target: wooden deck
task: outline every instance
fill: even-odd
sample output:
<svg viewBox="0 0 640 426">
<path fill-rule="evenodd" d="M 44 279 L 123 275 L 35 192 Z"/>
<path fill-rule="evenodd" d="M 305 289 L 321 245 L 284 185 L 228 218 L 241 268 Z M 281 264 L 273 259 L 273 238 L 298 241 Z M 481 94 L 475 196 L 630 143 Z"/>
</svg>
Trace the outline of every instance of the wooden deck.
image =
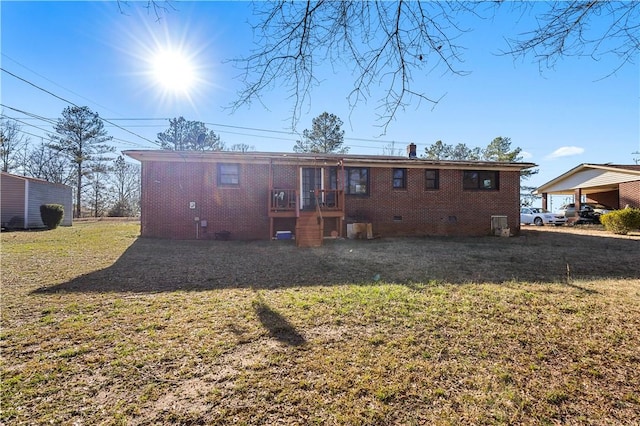
<svg viewBox="0 0 640 426">
<path fill-rule="evenodd" d="M 301 199 L 297 190 L 293 189 L 271 189 L 269 196 L 269 207 L 268 214 L 270 225 L 270 234 L 272 238 L 275 234 L 274 225 L 274 218 L 296 218 L 295 231 L 296 245 L 300 247 L 314 247 L 321 246 L 324 235 L 324 220 L 330 218 L 336 219 L 336 226 L 339 236 L 342 236 L 342 221 L 344 217 L 344 190 L 315 190 L 311 204 L 301 208 Z"/>
</svg>

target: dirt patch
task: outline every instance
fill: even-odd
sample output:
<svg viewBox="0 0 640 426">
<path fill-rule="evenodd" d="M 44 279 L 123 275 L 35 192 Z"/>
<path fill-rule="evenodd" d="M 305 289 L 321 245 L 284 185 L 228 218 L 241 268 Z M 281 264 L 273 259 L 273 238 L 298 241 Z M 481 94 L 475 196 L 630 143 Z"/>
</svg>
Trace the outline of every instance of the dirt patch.
<svg viewBox="0 0 640 426">
<path fill-rule="evenodd" d="M 522 228 L 523 233 L 537 232 L 554 233 L 591 236 L 606 238 L 615 238 L 635 240 L 640 240 L 640 231 L 635 232 L 631 232 L 627 235 L 619 235 L 606 231 L 602 225 L 586 225 L 564 226 L 544 226 L 540 227 L 523 225 Z"/>
</svg>

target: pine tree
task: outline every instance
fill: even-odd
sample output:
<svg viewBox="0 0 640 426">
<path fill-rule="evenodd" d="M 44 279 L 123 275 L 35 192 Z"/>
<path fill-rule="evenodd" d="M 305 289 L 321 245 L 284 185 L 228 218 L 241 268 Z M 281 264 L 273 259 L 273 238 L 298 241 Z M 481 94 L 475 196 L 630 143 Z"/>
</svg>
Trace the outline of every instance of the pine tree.
<svg viewBox="0 0 640 426">
<path fill-rule="evenodd" d="M 157 138 L 160 144 L 163 149 L 181 151 L 189 150 L 208 151 L 219 151 L 224 149 L 224 144 L 216 133 L 208 129 L 204 123 L 197 121 L 192 121 L 186 120 L 183 116 L 169 120 L 169 129 L 163 132 L 157 134 Z"/>
<path fill-rule="evenodd" d="M 65 108 L 54 129 L 57 133 L 49 135 L 52 142 L 48 146 L 70 159 L 75 170 L 76 179 L 76 218 L 81 216 L 81 199 L 83 184 L 83 178 L 92 170 L 87 165 L 107 161 L 103 155 L 114 151 L 115 149 L 106 143 L 113 138 L 108 136 L 103 123 L 98 114 L 92 111 L 87 107 L 80 107 L 75 106 Z"/>
<path fill-rule="evenodd" d="M 342 120 L 335 115 L 324 112 L 312 120 L 312 130 L 305 129 L 303 132 L 303 139 L 297 141 L 293 149 L 296 152 L 325 153 L 347 153 L 350 148 L 342 146 L 344 141 L 344 130 L 341 130 Z"/>
</svg>

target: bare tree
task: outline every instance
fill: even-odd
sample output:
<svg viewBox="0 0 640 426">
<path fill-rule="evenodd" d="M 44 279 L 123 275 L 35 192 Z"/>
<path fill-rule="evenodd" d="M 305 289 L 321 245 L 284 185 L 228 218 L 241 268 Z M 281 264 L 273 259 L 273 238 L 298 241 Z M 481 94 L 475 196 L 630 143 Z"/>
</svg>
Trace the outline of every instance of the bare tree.
<svg viewBox="0 0 640 426">
<path fill-rule="evenodd" d="M 395 146 L 395 142 L 392 142 L 382 147 L 382 155 L 391 156 L 402 156 L 403 152 L 403 149 Z"/>
<path fill-rule="evenodd" d="M 255 146 L 246 144 L 244 143 L 239 143 L 231 145 L 230 150 L 231 151 L 238 152 L 242 152 L 255 151 Z"/>
<path fill-rule="evenodd" d="M 579 1 L 538 3 L 534 2 L 518 2 L 513 6 L 502 6 L 503 2 L 363 1 L 317 1 L 296 2 L 282 1 L 257 3 L 257 23 L 253 28 L 257 37 L 256 50 L 250 55 L 235 60 L 243 72 L 244 89 L 240 91 L 235 107 L 260 99 L 262 93 L 278 84 L 286 88 L 293 102 L 293 124 L 297 123 L 301 109 L 309 100 L 311 89 L 320 83 L 316 67 L 321 63 L 331 62 L 336 69 L 342 64 L 354 79 L 352 90 L 346 95 L 352 108 L 369 99 L 372 87 L 384 88 L 383 96 L 377 99 L 380 123 L 385 130 L 399 111 L 412 102 L 436 104 L 442 95 L 436 93 L 437 89 L 417 87 L 413 84 L 415 76 L 436 71 L 444 73 L 467 74 L 461 68 L 463 48 L 455 42 L 468 28 L 460 27 L 458 18 L 491 17 L 499 7 L 521 8 L 518 12 L 528 16 L 533 15 L 540 26 L 523 32 L 520 39 L 510 39 L 510 46 L 505 52 L 517 57 L 532 54 L 547 66 L 552 66 L 558 58 L 569 55 L 591 55 L 596 60 L 606 53 L 620 57 L 620 67 L 633 61 L 640 49 L 640 2 Z"/>
<path fill-rule="evenodd" d="M 105 214 L 108 202 L 108 189 L 107 184 L 108 174 L 108 169 L 107 165 L 101 162 L 91 165 L 91 172 L 86 174 L 87 179 L 86 188 L 84 192 L 86 197 L 86 205 L 89 205 L 93 218 L 101 217 Z"/>
<path fill-rule="evenodd" d="M 41 143 L 33 147 L 25 153 L 25 158 L 23 162 L 24 171 L 25 175 L 45 180 L 49 182 L 69 185 L 73 183 L 74 175 L 70 163 L 66 157 L 59 155 L 59 152 L 51 148 L 48 143 L 41 141 Z"/>
<path fill-rule="evenodd" d="M 14 120 L 4 116 L 0 116 L 0 166 L 2 171 L 8 172 L 17 166 L 18 160 L 17 156 L 19 155 L 21 149 L 29 142 L 29 138 L 22 134 L 19 124 Z"/>
<path fill-rule="evenodd" d="M 172 0 L 146 0 L 146 2 L 140 2 L 150 13 L 152 10 L 158 21 L 159 21 L 165 13 L 175 9 L 172 4 Z M 117 0 L 118 7 L 121 13 L 125 14 L 125 7 L 129 5 L 130 2 L 126 0 Z"/>
<path fill-rule="evenodd" d="M 110 180 L 112 189 L 115 194 L 115 199 L 113 204 L 108 213 L 109 216 L 134 216 L 139 212 L 140 196 L 140 165 L 126 162 L 123 155 L 119 155 L 114 161 L 111 167 Z"/>
<path fill-rule="evenodd" d="M 532 54 L 543 68 L 552 68 L 559 59 L 568 56 L 589 56 L 597 61 L 606 56 L 617 57 L 618 64 L 611 73 L 636 60 L 640 49 L 640 1 L 574 1 L 551 2 L 542 9 L 538 9 L 539 5 L 530 2 L 514 3 L 512 7 L 523 9 L 522 13 L 530 13 L 532 9 L 536 15 L 537 28 L 526 31 L 516 38 L 509 38 L 510 49 L 504 52 L 521 58 Z"/>
<path fill-rule="evenodd" d="M 260 99 L 261 93 L 278 83 L 285 86 L 294 102 L 293 125 L 298 121 L 301 108 L 307 103 L 312 88 L 319 83 L 315 68 L 321 63 L 331 62 L 334 67 L 344 65 L 355 78 L 351 92 L 346 96 L 352 108 L 369 99 L 371 86 L 386 87 L 386 93 L 378 102 L 382 124 L 386 128 L 398 111 L 413 101 L 435 104 L 439 100 L 412 86 L 413 72 L 441 69 L 455 73 L 464 73 L 459 68 L 461 47 L 455 44 L 455 39 L 462 31 L 455 18 L 458 13 L 470 10 L 464 2 L 376 1 L 319 1 L 291 2 L 282 0 L 274 2 L 255 4 L 258 22 L 253 28 L 258 37 L 256 50 L 247 57 L 236 59 L 236 63 L 243 71 L 244 89 L 240 91 L 235 107 Z"/>
<path fill-rule="evenodd" d="M 640 50 L 640 1 L 579 0 L 547 2 L 459 1 L 453 2 L 396 0 L 392 2 L 380 0 L 300 1 L 279 0 L 268 2 L 254 2 L 255 22 L 252 26 L 256 40 L 256 50 L 233 60 L 240 69 L 243 86 L 232 109 L 261 100 L 262 94 L 275 87 L 284 87 L 292 100 L 292 128 L 296 126 L 304 106 L 308 104 L 312 89 L 321 83 L 319 64 L 331 63 L 335 71 L 339 70 L 353 77 L 353 87 L 345 95 L 352 109 L 373 96 L 373 87 L 383 88 L 383 94 L 377 99 L 379 122 L 384 132 L 397 113 L 411 103 L 436 105 L 443 96 L 433 87 L 415 87 L 414 77 L 435 72 L 465 75 L 466 71 L 461 68 L 464 48 L 457 41 L 462 34 L 472 28 L 463 28 L 459 22 L 470 17 L 489 18 L 501 7 L 511 7 L 514 15 L 533 16 L 537 26 L 524 30 L 518 38 L 505 33 L 506 47 L 496 46 L 496 50 L 518 58 L 532 56 L 544 67 L 552 67 L 559 58 L 574 55 L 588 55 L 597 60 L 606 55 L 618 56 L 620 62 L 611 73 L 635 60 Z M 148 0 L 147 7 L 152 6 L 159 16 L 172 2 Z"/>
</svg>

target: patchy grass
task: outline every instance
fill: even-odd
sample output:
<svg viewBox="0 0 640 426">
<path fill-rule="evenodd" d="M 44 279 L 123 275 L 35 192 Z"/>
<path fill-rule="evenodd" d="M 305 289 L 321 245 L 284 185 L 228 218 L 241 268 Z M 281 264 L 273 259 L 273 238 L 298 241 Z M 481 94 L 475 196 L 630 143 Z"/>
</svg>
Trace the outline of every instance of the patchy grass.
<svg viewBox="0 0 640 426">
<path fill-rule="evenodd" d="M 319 249 L 296 249 L 291 242 L 177 241 L 137 239 L 137 223 L 97 222 L 43 232 L 2 233 L 1 418 L 5 424 L 429 424 L 636 424 L 640 414 L 640 274 L 637 259 L 640 240 L 532 229 L 519 238 L 439 238 L 362 241 L 329 241 Z"/>
</svg>

